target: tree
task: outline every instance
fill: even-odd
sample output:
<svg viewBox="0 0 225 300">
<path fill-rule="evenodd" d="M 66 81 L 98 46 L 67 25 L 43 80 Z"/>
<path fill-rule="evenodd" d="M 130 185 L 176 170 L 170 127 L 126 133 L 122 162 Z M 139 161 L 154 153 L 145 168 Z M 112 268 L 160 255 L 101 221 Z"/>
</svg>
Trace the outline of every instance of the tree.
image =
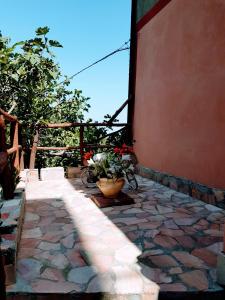
<svg viewBox="0 0 225 300">
<path fill-rule="evenodd" d="M 14 107 L 13 112 L 22 123 L 23 148 L 30 149 L 32 145 L 35 127 L 38 123 L 53 122 L 80 122 L 84 120 L 84 112 L 89 110 L 88 98 L 83 96 L 81 91 L 77 89 L 73 90 L 69 89 L 70 82 L 66 76 L 63 76 L 59 66 L 55 61 L 55 57 L 52 51 L 55 47 L 63 47 L 59 42 L 48 38 L 49 27 L 41 27 L 36 30 L 35 38 L 18 42 L 12 45 L 9 38 L 4 37 L 0 33 L 0 107 L 7 111 Z M 69 146 L 78 145 L 78 130 L 74 128 L 69 130 L 61 130 L 63 129 L 52 130 L 42 129 L 42 145 L 55 146 L 62 146 L 67 145 Z M 92 129 L 92 136 L 98 136 L 105 133 L 105 129 Z M 50 159 L 48 163 L 53 165 L 55 160 Z M 86 132 L 87 136 L 91 134 Z"/>
</svg>

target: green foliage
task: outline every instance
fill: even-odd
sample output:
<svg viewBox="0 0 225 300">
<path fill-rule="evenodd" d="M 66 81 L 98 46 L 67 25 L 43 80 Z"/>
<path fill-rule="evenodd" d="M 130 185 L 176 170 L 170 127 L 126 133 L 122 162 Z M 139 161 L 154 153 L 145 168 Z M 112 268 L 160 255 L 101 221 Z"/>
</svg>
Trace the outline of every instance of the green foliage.
<svg viewBox="0 0 225 300">
<path fill-rule="evenodd" d="M 89 98 L 83 96 L 81 91 L 77 89 L 73 90 L 69 88 L 70 81 L 67 76 L 63 76 L 59 66 L 56 62 L 52 49 L 57 48 L 62 46 L 58 41 L 48 38 L 49 31 L 49 27 L 41 27 L 36 30 L 34 38 L 12 44 L 9 38 L 5 37 L 0 33 L 0 107 L 8 112 L 14 103 L 17 103 L 12 113 L 16 115 L 22 124 L 23 131 L 22 136 L 23 144 L 23 148 L 27 149 L 27 154 L 32 145 L 36 125 L 41 123 L 78 122 L 84 121 L 84 112 L 87 112 L 90 106 L 88 103 Z M 70 129 L 45 129 L 41 130 L 41 140 L 40 144 L 43 146 L 75 146 L 79 144 L 79 138 L 78 129 L 74 128 Z M 77 163 L 77 159 L 75 153 L 70 157 L 66 157 L 59 163 L 61 157 L 46 157 L 46 154 L 38 153 L 38 163 L 48 166 L 63 164 L 73 165 Z M 106 133 L 106 129 L 100 128 L 89 128 L 84 134 L 86 140 L 91 143 Z"/>
<path fill-rule="evenodd" d="M 116 179 L 120 178 L 124 176 L 127 170 L 133 170 L 133 166 L 131 162 L 130 158 L 125 158 L 121 155 L 112 151 L 108 151 L 106 152 L 98 153 L 88 160 L 88 164 L 91 171 L 94 176 L 100 178 Z"/>
</svg>

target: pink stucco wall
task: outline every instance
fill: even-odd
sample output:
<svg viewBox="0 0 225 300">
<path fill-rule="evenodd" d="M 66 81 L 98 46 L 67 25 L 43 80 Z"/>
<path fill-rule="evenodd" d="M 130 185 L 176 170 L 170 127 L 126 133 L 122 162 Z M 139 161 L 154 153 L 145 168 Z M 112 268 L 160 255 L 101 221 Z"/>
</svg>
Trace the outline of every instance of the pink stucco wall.
<svg viewBox="0 0 225 300">
<path fill-rule="evenodd" d="M 135 100 L 134 127 L 135 150 L 140 164 L 156 170 L 187 178 L 213 187 L 225 188 L 225 0 L 173 0 L 138 32 L 137 64 Z"/>
</svg>

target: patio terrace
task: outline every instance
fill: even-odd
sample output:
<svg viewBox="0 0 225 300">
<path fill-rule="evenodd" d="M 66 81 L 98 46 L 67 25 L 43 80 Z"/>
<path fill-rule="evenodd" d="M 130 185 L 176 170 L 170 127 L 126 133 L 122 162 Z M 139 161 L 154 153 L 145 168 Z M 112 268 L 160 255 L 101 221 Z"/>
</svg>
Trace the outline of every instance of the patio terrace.
<svg viewBox="0 0 225 300">
<path fill-rule="evenodd" d="M 219 208 L 174 191 L 149 180 L 139 177 L 139 192 L 130 192 L 126 186 L 124 191 L 134 198 L 136 204 L 100 209 L 90 200 L 90 195 L 97 192 L 97 189 L 85 189 L 79 179 L 69 180 L 50 180 L 29 182 L 26 191 L 26 211 L 17 263 L 17 284 L 7 287 L 8 299 L 71 299 L 75 296 L 95 296 L 132 299 L 157 299 L 160 288 L 159 299 L 195 299 L 224 299 L 224 290 L 216 282 L 216 264 L 217 254 L 222 248 L 223 233 L 225 220 L 225 211 Z"/>
</svg>

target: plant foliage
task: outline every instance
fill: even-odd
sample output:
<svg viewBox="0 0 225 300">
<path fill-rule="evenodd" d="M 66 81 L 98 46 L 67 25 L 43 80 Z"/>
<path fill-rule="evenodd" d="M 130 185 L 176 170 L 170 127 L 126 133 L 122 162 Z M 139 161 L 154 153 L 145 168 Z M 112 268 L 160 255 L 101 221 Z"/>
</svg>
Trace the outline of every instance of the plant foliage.
<svg viewBox="0 0 225 300">
<path fill-rule="evenodd" d="M 9 38 L 5 37 L 0 33 L 0 107 L 8 112 L 13 105 L 14 107 L 13 112 L 21 122 L 23 126 L 22 138 L 23 148 L 27 149 L 28 154 L 32 144 L 36 125 L 41 123 L 78 122 L 84 121 L 84 112 L 87 112 L 90 106 L 88 103 L 89 98 L 85 97 L 79 89 L 70 90 L 69 86 L 71 81 L 67 77 L 63 75 L 53 53 L 54 48 L 63 47 L 57 40 L 49 39 L 49 27 L 37 27 L 34 38 L 12 44 Z M 79 140 L 78 129 L 74 128 L 70 129 L 41 129 L 41 145 L 46 146 L 73 146 L 78 145 Z M 74 158 L 75 154 L 63 158 L 50 156 L 40 152 L 38 155 L 38 162 L 47 166 L 60 165 L 75 165 L 76 161 Z M 105 129 L 92 128 L 85 131 L 85 136 L 90 143 L 106 133 Z"/>
</svg>

